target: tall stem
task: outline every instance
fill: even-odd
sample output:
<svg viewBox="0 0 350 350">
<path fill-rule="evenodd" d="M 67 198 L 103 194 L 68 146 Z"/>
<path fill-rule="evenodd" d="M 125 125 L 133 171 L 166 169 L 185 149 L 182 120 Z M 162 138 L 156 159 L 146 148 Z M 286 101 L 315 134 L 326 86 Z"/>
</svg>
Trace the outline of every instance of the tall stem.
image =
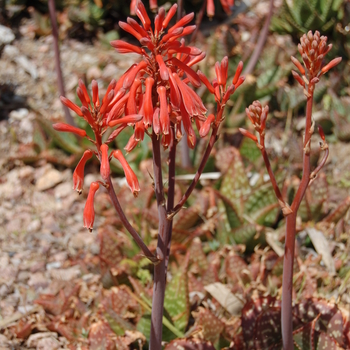
<svg viewBox="0 0 350 350">
<path fill-rule="evenodd" d="M 108 192 L 114 206 L 124 226 L 132 236 L 144 254 L 151 262 L 156 263 L 158 262 L 158 260 L 150 251 L 146 245 L 136 231 L 132 226 L 126 217 L 121 207 L 118 199 L 115 193 L 113 185 L 110 176 L 107 181 L 108 185 Z"/>
<path fill-rule="evenodd" d="M 55 0 L 49 0 L 48 3 L 50 17 L 54 42 L 55 61 L 55 65 L 59 90 L 61 96 L 65 96 L 65 93 L 63 77 L 61 66 L 59 47 L 58 38 L 58 31 L 56 19 Z M 64 110 L 67 123 L 71 125 L 76 126 L 67 106 L 63 105 Z"/>
<path fill-rule="evenodd" d="M 311 137 L 313 132 L 312 127 L 312 115 L 313 93 L 313 85 L 309 91 L 309 95 L 307 101 L 306 115 L 305 134 L 303 145 L 303 173 L 301 181 L 291 207 L 292 213 L 286 217 L 286 230 L 285 251 L 283 267 L 282 298 L 282 309 L 281 316 L 282 330 L 283 350 L 294 350 L 293 340 L 292 307 L 293 268 L 295 244 L 296 224 L 297 212 L 309 183 L 311 170 L 310 169 Z"/>
<path fill-rule="evenodd" d="M 154 282 L 152 303 L 151 324 L 151 330 L 149 348 L 151 350 L 161 350 L 162 334 L 162 322 L 164 306 L 164 302 L 166 282 L 166 268 L 165 263 L 167 252 L 167 247 L 169 232 L 171 228 L 171 221 L 167 220 L 167 214 L 165 202 L 161 164 L 160 140 L 154 132 L 152 134 L 153 162 L 155 191 L 157 203 L 159 220 L 159 227 L 157 249 L 157 257 L 161 260 L 158 264 L 154 266 Z"/>
<path fill-rule="evenodd" d="M 202 173 L 207 162 L 214 145 L 217 139 L 217 136 L 219 125 L 213 127 L 213 130 L 207 147 L 197 171 L 193 180 L 183 196 L 168 217 L 170 219 L 180 211 L 187 200 L 194 189 L 199 180 Z"/>
<path fill-rule="evenodd" d="M 167 208 L 167 212 L 170 213 L 173 209 L 174 205 L 175 185 L 175 171 L 176 163 L 175 165 L 176 155 L 176 151 L 177 141 L 175 135 L 174 125 L 172 124 L 171 132 L 172 134 L 172 141 L 170 146 L 169 155 L 169 163 L 168 186 L 168 193 Z M 167 251 L 165 265 L 165 269 L 167 270 L 170 253 L 172 233 L 172 229 L 173 223 L 171 219 L 168 237 L 167 247 Z"/>
</svg>

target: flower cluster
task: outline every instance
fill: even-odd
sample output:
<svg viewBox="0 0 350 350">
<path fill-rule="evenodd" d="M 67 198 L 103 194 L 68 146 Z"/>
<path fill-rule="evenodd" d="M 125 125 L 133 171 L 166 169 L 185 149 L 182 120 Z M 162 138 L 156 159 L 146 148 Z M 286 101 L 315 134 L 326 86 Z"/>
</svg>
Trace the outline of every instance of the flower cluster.
<svg viewBox="0 0 350 350">
<path fill-rule="evenodd" d="M 293 76 L 304 89 L 304 92 L 307 97 L 310 96 L 309 89 L 313 90 L 316 83 L 319 83 L 319 77 L 327 72 L 339 63 L 343 59 L 340 57 L 336 58 L 331 61 L 327 65 L 323 66 L 323 62 L 325 55 L 332 49 L 332 44 L 327 45 L 327 36 L 320 36 L 320 33 L 316 30 L 314 34 L 310 30 L 308 33 L 303 35 L 300 40 L 300 44 L 298 44 L 298 50 L 303 59 L 304 67 L 296 58 L 292 56 L 291 57 L 292 62 L 298 69 L 302 77 L 296 72 L 292 70 Z"/>
<path fill-rule="evenodd" d="M 187 15 L 167 30 L 170 21 L 177 11 L 177 4 L 173 5 L 167 13 L 160 7 L 152 26 L 142 1 L 136 3 L 136 13 L 142 24 L 129 17 L 126 22 L 119 22 L 120 27 L 132 35 L 141 43 L 137 46 L 120 40 L 111 41 L 111 45 L 120 53 L 138 53 L 141 57 L 141 61 L 131 66 L 118 80 L 112 80 L 107 89 L 105 96 L 100 100 L 97 82 L 93 80 L 91 84 L 91 98 L 84 83 L 80 80 L 77 93 L 82 105 L 81 107 L 62 96 L 61 101 L 89 124 L 95 136 L 92 140 L 84 130 L 62 123 L 52 125 L 57 131 L 70 132 L 89 139 L 97 149 L 85 151 L 73 174 L 73 188 L 80 193 L 82 193 L 85 163 L 94 155 L 100 160 L 100 173 L 103 181 L 92 184 L 84 212 L 84 226 L 92 230 L 94 218 L 93 212 L 93 198 L 100 185 L 108 187 L 110 182 L 110 160 L 114 157 L 119 161 L 124 170 L 127 182 L 135 197 L 140 190 L 137 178 L 120 150 L 109 152 L 109 144 L 128 126 L 133 127 L 134 132 L 124 149 L 130 153 L 145 136 L 153 133 L 160 141 L 164 149 L 182 138 L 182 125 L 186 135 L 188 144 L 192 149 L 196 143 L 196 135 L 192 123 L 196 125 L 200 137 L 205 137 L 211 129 L 218 128 L 223 118 L 224 105 L 237 87 L 243 83 L 244 77 L 240 77 L 244 63 L 239 64 L 231 84 L 227 86 L 228 72 L 228 58 L 226 57 L 215 65 L 216 78 L 210 83 L 206 76 L 201 72 L 196 73 L 191 67 L 205 58 L 205 53 L 195 47 L 186 45 L 182 37 L 192 33 L 196 26 L 188 25 L 194 17 L 193 13 Z M 206 117 L 207 110 L 199 96 L 190 86 L 199 87 L 202 81 L 214 96 L 218 106 L 216 117 L 212 114 Z M 104 137 L 108 130 L 109 137 Z"/>
<path fill-rule="evenodd" d="M 255 130 L 259 135 L 259 139 L 254 135 L 242 128 L 239 128 L 240 132 L 245 136 L 253 140 L 261 150 L 264 146 L 265 134 L 266 122 L 269 110 L 268 106 L 263 107 L 259 101 L 254 101 L 246 110 L 246 114 L 253 126 Z"/>
<path fill-rule="evenodd" d="M 227 14 L 230 14 L 232 9 L 234 5 L 234 0 L 220 0 L 221 4 L 222 7 Z M 213 17 L 215 14 L 215 7 L 214 0 L 207 0 L 206 8 L 207 12 L 208 17 Z M 137 0 L 132 0 L 130 6 L 130 11 L 131 15 L 136 15 Z M 151 11 L 157 11 L 158 7 L 158 1 L 156 0 L 149 0 L 149 4 Z"/>
</svg>

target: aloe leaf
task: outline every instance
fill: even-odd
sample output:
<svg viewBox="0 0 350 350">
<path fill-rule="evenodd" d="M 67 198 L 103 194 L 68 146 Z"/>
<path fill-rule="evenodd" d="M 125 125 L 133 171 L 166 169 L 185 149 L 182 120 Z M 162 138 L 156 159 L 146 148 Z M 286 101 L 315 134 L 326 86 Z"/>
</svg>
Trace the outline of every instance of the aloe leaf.
<svg viewBox="0 0 350 350">
<path fill-rule="evenodd" d="M 242 142 L 240 146 L 240 152 L 242 156 L 243 157 L 247 159 L 251 162 L 254 162 L 261 157 L 261 153 L 255 142 L 250 139 L 246 137 L 244 137 Z"/>
<path fill-rule="evenodd" d="M 232 234 L 233 238 L 237 244 L 242 244 L 246 245 L 248 251 L 250 251 L 259 243 L 263 243 L 265 240 L 265 235 L 263 229 L 262 230 L 258 232 L 257 229 L 257 225 L 248 223 L 238 228 L 233 230 Z"/>
<path fill-rule="evenodd" d="M 277 200 L 274 193 L 271 183 L 265 183 L 256 189 L 250 194 L 245 203 L 245 213 L 249 215 L 256 223 L 266 226 L 272 226 L 276 222 L 278 213 L 279 213 L 279 207 L 275 205 L 278 204 Z"/>
<path fill-rule="evenodd" d="M 76 138 L 72 135 L 68 133 L 65 133 L 59 132 L 53 129 L 51 122 L 47 120 L 42 117 L 37 115 L 36 120 L 38 123 L 48 135 L 52 137 L 55 142 L 59 146 L 64 150 L 71 154 L 82 153 L 83 149 L 79 146 L 76 143 Z"/>
<path fill-rule="evenodd" d="M 171 280 L 167 285 L 165 294 L 164 307 L 171 317 L 174 324 L 177 329 L 181 331 L 185 330 L 188 323 L 190 307 L 189 302 L 188 277 L 188 265 L 189 255 L 188 255 L 184 264 L 180 270 L 175 274 Z"/>
<path fill-rule="evenodd" d="M 244 165 L 238 150 L 235 148 L 231 148 L 232 153 L 233 157 L 226 173 L 224 176 L 220 189 L 220 193 L 230 200 L 236 212 L 240 217 L 243 212 L 243 200 L 249 195 L 251 191 L 248 179 L 246 173 Z"/>
</svg>

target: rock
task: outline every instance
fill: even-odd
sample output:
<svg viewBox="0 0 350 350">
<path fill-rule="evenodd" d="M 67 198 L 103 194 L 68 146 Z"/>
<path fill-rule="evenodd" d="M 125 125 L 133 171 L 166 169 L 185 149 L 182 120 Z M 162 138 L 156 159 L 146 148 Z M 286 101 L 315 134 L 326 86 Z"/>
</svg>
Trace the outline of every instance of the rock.
<svg viewBox="0 0 350 350">
<path fill-rule="evenodd" d="M 5 345 L 9 344 L 9 342 L 6 336 L 2 334 L 0 334 L 0 346 L 7 346 Z"/>
<path fill-rule="evenodd" d="M 119 76 L 120 69 L 114 64 L 110 63 L 104 69 L 102 73 L 102 78 L 108 80 L 110 80 L 114 78 L 116 79 L 117 76 Z"/>
<path fill-rule="evenodd" d="M 31 221 L 27 227 L 27 232 L 31 232 L 30 233 L 39 231 L 39 230 L 41 227 L 41 221 L 38 219 L 34 219 L 36 220 Z"/>
<path fill-rule="evenodd" d="M 12 45 L 7 45 L 4 49 L 3 54 L 6 58 L 13 59 L 19 55 L 20 54 L 18 48 Z"/>
<path fill-rule="evenodd" d="M 72 188 L 72 183 L 70 182 L 67 182 L 60 184 L 56 187 L 54 192 L 55 196 L 56 199 L 60 199 L 66 197 L 74 192 Z"/>
<path fill-rule="evenodd" d="M 29 337 L 27 341 L 27 348 L 34 348 L 38 346 L 40 340 L 47 338 L 57 339 L 57 333 L 53 332 L 39 332 L 41 333 L 31 334 Z"/>
<path fill-rule="evenodd" d="M 37 79 L 38 77 L 38 72 L 36 67 L 33 61 L 29 60 L 26 56 L 22 55 L 15 57 L 14 61 L 16 62 L 18 66 L 22 67 L 26 72 L 30 74 L 33 79 Z"/>
<path fill-rule="evenodd" d="M 54 338 L 50 337 L 46 338 L 43 338 L 38 341 L 37 348 L 35 349 L 40 350 L 55 350 L 59 349 L 60 345 L 58 341 Z"/>
<path fill-rule="evenodd" d="M 102 73 L 101 69 L 97 66 L 91 66 L 87 71 L 86 76 L 88 81 L 91 81 L 92 79 L 96 79 L 96 80 L 100 78 L 102 74 Z"/>
<path fill-rule="evenodd" d="M 50 270 L 50 274 L 53 279 L 57 279 L 62 281 L 69 281 L 74 279 L 80 276 L 81 275 L 80 266 L 79 268 L 78 264 L 67 269 L 52 269 Z"/>
<path fill-rule="evenodd" d="M 24 108 L 20 108 L 20 109 L 12 111 L 11 111 L 9 115 L 10 121 L 13 120 L 22 120 L 28 117 L 29 112 L 28 109 Z"/>
<path fill-rule="evenodd" d="M 15 38 L 15 36 L 11 29 L 2 25 L 0 25 L 0 46 L 7 45 L 11 43 Z"/>
<path fill-rule="evenodd" d="M 35 288 L 36 289 L 43 288 L 43 289 L 47 287 L 49 285 L 49 281 L 48 279 L 43 273 L 37 272 L 38 273 L 33 273 L 30 277 L 29 282 L 28 280 L 28 285 Z"/>
<path fill-rule="evenodd" d="M 60 183 L 62 180 L 62 173 L 55 169 L 50 169 L 39 178 L 36 183 L 36 189 L 39 191 L 44 191 L 53 187 Z"/>
</svg>

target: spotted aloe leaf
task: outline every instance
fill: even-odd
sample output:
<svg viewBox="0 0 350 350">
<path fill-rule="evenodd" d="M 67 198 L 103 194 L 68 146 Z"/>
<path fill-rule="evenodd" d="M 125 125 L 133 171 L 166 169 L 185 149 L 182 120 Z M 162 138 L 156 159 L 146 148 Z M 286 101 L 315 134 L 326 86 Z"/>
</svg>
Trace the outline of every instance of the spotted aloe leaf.
<svg viewBox="0 0 350 350">
<path fill-rule="evenodd" d="M 202 191 L 196 199 L 187 209 L 180 211 L 175 220 L 174 225 L 174 230 L 185 230 L 193 227 L 198 220 L 199 220 L 201 215 L 205 215 L 208 208 L 209 203 L 208 199 L 208 195 L 206 192 Z"/>
<path fill-rule="evenodd" d="M 235 284 L 239 282 L 242 278 L 243 276 L 242 271 L 247 268 L 247 264 L 242 258 L 231 251 L 226 257 L 225 260 L 225 271 L 228 278 L 231 283 Z"/>
<path fill-rule="evenodd" d="M 238 150 L 232 147 L 229 150 L 231 154 L 231 161 L 225 174 L 222 181 L 220 188 L 220 193 L 224 195 L 232 204 L 234 209 L 238 214 L 241 217 L 243 213 L 243 205 L 245 200 L 248 196 L 250 194 L 251 190 L 242 159 Z"/>
<path fill-rule="evenodd" d="M 164 307 L 171 317 L 172 320 L 177 329 L 184 331 L 188 323 L 190 306 L 189 301 L 188 276 L 188 271 L 189 255 L 187 255 L 186 260 L 183 265 L 175 274 L 171 280 L 167 285 L 165 294 Z"/>
<path fill-rule="evenodd" d="M 226 219 L 229 226 L 228 228 L 232 229 L 240 227 L 243 223 L 244 221 L 241 217 L 236 208 L 235 204 L 225 195 L 218 191 L 216 193 L 218 197 L 219 197 L 221 201 L 220 206 L 225 214 L 224 218 Z"/>
<path fill-rule="evenodd" d="M 209 310 L 202 307 L 200 307 L 198 311 L 192 313 L 195 319 L 195 324 L 194 326 L 197 333 L 198 330 L 201 334 L 201 338 L 211 341 L 213 343 L 215 343 L 224 329 L 224 323 L 216 316 Z"/>
<path fill-rule="evenodd" d="M 139 308 L 135 300 L 130 296 L 131 291 L 128 291 L 128 287 L 124 286 L 119 287 L 113 287 L 108 293 L 101 303 L 101 306 L 103 306 L 104 313 L 103 313 L 114 333 L 118 335 L 124 335 L 125 330 L 133 330 L 135 329 L 134 325 L 125 319 L 125 315 L 129 314 L 133 315 Z"/>
<path fill-rule="evenodd" d="M 256 145 L 256 143 L 247 137 L 244 137 L 240 146 L 240 153 L 242 157 L 247 159 L 251 162 L 254 162 L 261 157 L 261 153 L 259 149 Z"/>
<path fill-rule="evenodd" d="M 197 237 L 195 238 L 194 238 L 191 244 L 189 249 L 190 257 L 190 262 L 195 264 L 198 266 L 199 270 L 204 271 L 208 268 L 208 262 L 205 254 L 204 253 L 201 240 Z"/>
<path fill-rule="evenodd" d="M 255 335 L 256 329 L 255 327 L 257 319 L 261 313 L 271 307 L 278 307 L 279 305 L 275 298 L 270 296 L 265 297 L 261 297 L 248 301 L 244 306 L 242 310 L 241 320 L 242 328 L 243 335 L 245 343 L 248 349 L 253 349 L 255 345 L 254 344 Z"/>
<path fill-rule="evenodd" d="M 271 183 L 265 183 L 257 188 L 253 190 L 253 191 L 246 200 L 244 208 L 246 213 L 257 223 L 261 225 L 268 226 L 272 226 L 276 222 L 280 209 L 277 202 Z"/>
<path fill-rule="evenodd" d="M 90 328 L 89 337 L 89 349 L 94 350 L 114 350 L 116 345 L 115 344 L 116 337 L 113 331 L 105 321 L 101 320 L 92 325 Z M 121 350 L 128 349 L 126 348 L 121 348 Z"/>
<path fill-rule="evenodd" d="M 262 311 L 257 318 L 255 325 L 256 329 L 255 340 L 255 349 L 259 350 L 268 349 L 272 346 L 275 348 L 281 349 L 281 345 L 277 345 L 281 340 L 281 307 L 270 307 L 267 309 Z"/>
<path fill-rule="evenodd" d="M 247 250 L 251 250 L 259 243 L 264 243 L 265 241 L 265 233 L 263 228 L 255 224 L 246 223 L 240 227 L 232 231 L 232 235 L 234 240 L 237 244 L 242 244 L 246 245 L 247 249 Z"/>
</svg>

